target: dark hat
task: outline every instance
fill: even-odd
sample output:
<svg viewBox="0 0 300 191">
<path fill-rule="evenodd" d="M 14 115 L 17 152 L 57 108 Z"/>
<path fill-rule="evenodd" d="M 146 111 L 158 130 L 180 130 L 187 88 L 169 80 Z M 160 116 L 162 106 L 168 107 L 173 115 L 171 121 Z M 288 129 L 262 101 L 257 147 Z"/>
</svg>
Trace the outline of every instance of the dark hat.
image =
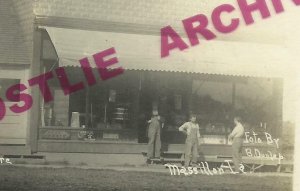
<svg viewBox="0 0 300 191">
<path fill-rule="evenodd" d="M 159 115 L 157 110 L 153 110 L 152 113 L 153 116 L 158 116 Z"/>
</svg>

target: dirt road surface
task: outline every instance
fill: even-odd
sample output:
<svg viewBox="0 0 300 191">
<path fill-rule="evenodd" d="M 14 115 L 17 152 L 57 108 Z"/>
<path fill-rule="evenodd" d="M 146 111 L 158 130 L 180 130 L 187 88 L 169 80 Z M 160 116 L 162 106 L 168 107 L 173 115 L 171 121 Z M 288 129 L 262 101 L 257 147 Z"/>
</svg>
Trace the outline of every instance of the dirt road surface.
<svg viewBox="0 0 300 191">
<path fill-rule="evenodd" d="M 183 175 L 179 176 L 171 176 L 170 173 L 152 172 L 146 172 L 120 171 L 105 169 L 89 169 L 67 168 L 49 168 L 45 167 L 37 168 L 31 168 L 15 166 L 0 166 L 0 190 L 7 191 L 13 190 L 20 191 L 107 191 L 132 191 L 136 190 L 141 191 L 160 190 L 164 191 L 168 190 L 177 191 L 185 190 L 190 191 L 196 190 L 201 191 L 292 191 L 292 176 L 271 176 L 223 175 L 219 176 L 193 175 L 187 177 Z"/>
</svg>

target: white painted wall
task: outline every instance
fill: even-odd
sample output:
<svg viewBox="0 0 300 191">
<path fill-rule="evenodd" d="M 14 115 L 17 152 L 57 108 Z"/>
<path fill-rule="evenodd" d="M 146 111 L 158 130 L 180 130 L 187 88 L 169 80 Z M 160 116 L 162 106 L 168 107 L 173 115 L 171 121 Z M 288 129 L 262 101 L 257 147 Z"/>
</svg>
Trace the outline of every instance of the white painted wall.
<svg viewBox="0 0 300 191">
<path fill-rule="evenodd" d="M 21 114 L 16 114 L 10 111 L 9 108 L 12 104 L 15 104 L 12 102 L 5 102 L 6 106 L 6 115 L 3 120 L 0 121 L 0 144 L 26 144 L 27 135 L 29 128 L 29 112 L 19 113 Z M 0 67 L 0 78 L 15 79 L 20 79 L 21 84 L 22 83 L 27 84 L 28 76 L 28 69 L 15 69 Z M 27 89 L 25 92 L 28 93 Z"/>
</svg>

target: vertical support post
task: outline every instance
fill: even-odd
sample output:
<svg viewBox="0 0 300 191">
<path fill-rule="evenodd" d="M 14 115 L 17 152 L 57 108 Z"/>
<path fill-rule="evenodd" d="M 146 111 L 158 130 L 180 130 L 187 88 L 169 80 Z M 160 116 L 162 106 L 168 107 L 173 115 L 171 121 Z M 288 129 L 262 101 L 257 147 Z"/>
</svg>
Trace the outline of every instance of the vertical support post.
<svg viewBox="0 0 300 191">
<path fill-rule="evenodd" d="M 40 110 L 41 97 L 39 93 L 39 89 L 36 87 L 29 89 L 31 90 L 31 94 L 34 101 L 32 107 L 30 111 L 30 119 L 28 133 L 27 142 L 30 147 L 31 151 L 31 153 L 33 153 L 37 152 L 38 148 L 38 130 L 39 128 L 41 115 Z M 33 58 L 32 63 L 30 66 L 30 77 L 34 77 L 40 75 L 41 73 L 41 61 L 42 39 L 42 31 L 40 30 L 35 26 L 34 28 L 35 28 L 33 32 Z"/>
<path fill-rule="evenodd" d="M 188 94 L 187 92 L 188 102 L 187 112 L 188 116 L 189 116 L 192 111 L 192 107 L 193 103 L 192 101 L 193 95 L 193 78 L 192 76 L 188 76 L 187 78 L 188 84 L 189 82 L 188 89 Z"/>
<path fill-rule="evenodd" d="M 233 119 L 235 116 L 235 110 L 236 94 L 236 84 L 234 81 L 232 84 L 232 109 L 231 113 L 230 120 L 233 121 Z M 228 144 L 228 135 L 226 132 L 226 144 Z"/>
<path fill-rule="evenodd" d="M 42 70 L 44 74 L 46 72 L 46 70 L 43 59 L 43 49 L 44 35 L 42 32 L 41 37 L 41 49 L 40 58 L 41 72 Z M 45 126 L 45 118 L 44 105 L 45 107 L 44 100 L 42 99 L 40 99 L 41 104 L 40 108 L 41 112 L 40 110 L 41 116 L 41 124 L 40 124 L 42 127 Z"/>
<path fill-rule="evenodd" d="M 236 95 L 236 84 L 237 83 L 233 82 L 232 87 L 232 117 L 234 117 L 235 113 L 235 109 Z"/>
<path fill-rule="evenodd" d="M 138 141 L 138 134 L 139 136 L 138 130 L 139 132 L 138 122 L 139 116 L 138 118 L 140 107 L 140 94 L 142 86 L 142 72 L 138 72 L 137 77 L 138 77 L 137 84 L 136 83 L 134 87 L 133 100 L 133 113 L 132 123 L 131 123 L 133 127 L 131 128 L 135 129 L 136 133 L 136 138 Z M 134 76 L 136 76 L 135 74 Z"/>
<path fill-rule="evenodd" d="M 273 80 L 272 98 L 273 112 L 273 122 L 269 125 L 272 130 L 272 134 L 277 137 L 281 136 L 282 126 L 282 117 L 283 91 L 283 80 L 279 78 L 277 78 Z"/>
<path fill-rule="evenodd" d="M 90 97 L 90 88 L 88 87 L 86 87 L 85 103 L 85 123 L 86 127 L 89 127 L 89 113 Z"/>
</svg>

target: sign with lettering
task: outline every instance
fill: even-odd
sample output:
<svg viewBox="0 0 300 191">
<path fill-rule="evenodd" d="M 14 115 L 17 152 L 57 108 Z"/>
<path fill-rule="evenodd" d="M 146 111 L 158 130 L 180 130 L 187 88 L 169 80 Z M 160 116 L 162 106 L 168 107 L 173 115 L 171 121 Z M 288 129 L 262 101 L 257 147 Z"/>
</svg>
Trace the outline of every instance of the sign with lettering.
<svg viewBox="0 0 300 191">
<path fill-rule="evenodd" d="M 270 133 L 266 132 L 264 132 L 262 137 L 258 137 L 258 134 L 253 131 L 254 132 L 245 132 L 245 143 L 247 143 L 251 145 L 256 145 L 258 146 L 253 148 L 247 147 L 245 147 L 245 152 L 248 157 L 253 157 L 259 159 L 268 159 L 274 161 L 278 160 L 277 161 L 278 164 L 281 164 L 281 162 L 284 158 L 282 154 L 279 151 L 279 138 L 274 138 Z M 258 147 L 262 145 L 267 145 L 267 147 Z"/>
</svg>

